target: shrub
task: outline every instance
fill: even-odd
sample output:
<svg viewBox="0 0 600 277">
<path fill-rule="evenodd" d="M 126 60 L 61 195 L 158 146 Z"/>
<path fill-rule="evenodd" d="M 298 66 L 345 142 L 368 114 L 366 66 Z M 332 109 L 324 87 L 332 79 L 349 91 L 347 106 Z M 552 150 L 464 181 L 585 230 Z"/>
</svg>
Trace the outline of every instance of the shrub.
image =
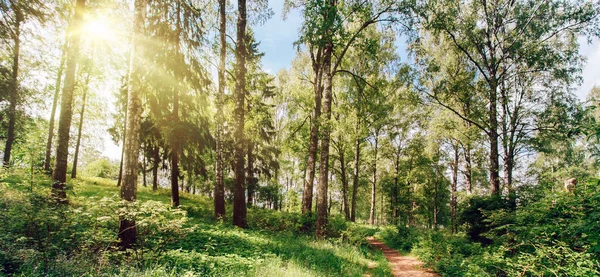
<svg viewBox="0 0 600 277">
<path fill-rule="evenodd" d="M 407 252 L 411 251 L 414 245 L 418 240 L 418 230 L 404 226 L 391 226 L 384 229 L 380 234 L 381 237 L 386 244 L 392 248 Z"/>
<path fill-rule="evenodd" d="M 98 177 L 103 178 L 114 179 L 113 180 L 118 178 L 119 171 L 119 167 L 117 163 L 112 162 L 106 158 L 101 158 L 89 163 L 85 166 L 83 170 L 83 174 L 90 177 Z"/>
</svg>

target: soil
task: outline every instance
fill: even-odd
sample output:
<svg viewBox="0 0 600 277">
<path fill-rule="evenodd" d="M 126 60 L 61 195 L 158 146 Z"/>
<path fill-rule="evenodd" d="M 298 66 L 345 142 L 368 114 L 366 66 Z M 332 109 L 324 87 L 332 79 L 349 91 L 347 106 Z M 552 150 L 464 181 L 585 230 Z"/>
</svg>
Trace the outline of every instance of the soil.
<svg viewBox="0 0 600 277">
<path fill-rule="evenodd" d="M 423 264 L 424 263 L 413 257 L 404 256 L 398 251 L 390 248 L 382 242 L 378 241 L 372 237 L 368 237 L 367 239 L 370 244 L 375 247 L 381 250 L 385 256 L 388 260 L 392 268 L 392 272 L 393 276 L 398 277 L 439 277 L 441 276 L 430 270 L 423 268 Z"/>
</svg>

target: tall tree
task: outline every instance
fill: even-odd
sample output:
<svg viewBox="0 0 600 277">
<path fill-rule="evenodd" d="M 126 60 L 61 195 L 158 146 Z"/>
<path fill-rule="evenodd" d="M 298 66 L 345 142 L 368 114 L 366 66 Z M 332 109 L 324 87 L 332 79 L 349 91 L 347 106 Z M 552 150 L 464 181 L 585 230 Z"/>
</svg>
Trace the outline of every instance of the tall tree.
<svg viewBox="0 0 600 277">
<path fill-rule="evenodd" d="M 83 88 L 82 86 L 83 93 L 81 105 L 80 116 L 79 120 L 77 138 L 75 147 L 75 151 L 73 159 L 73 165 L 71 175 L 73 179 L 77 178 L 77 168 L 78 164 L 79 152 L 81 140 L 84 118 L 87 96 L 89 90 L 89 86 L 90 78 L 91 73 L 88 73 Z"/>
<path fill-rule="evenodd" d="M 140 119 L 142 110 L 141 99 L 141 95 L 143 88 L 143 77 L 144 63 L 143 54 L 144 48 L 143 44 L 144 40 L 144 26 L 146 15 L 146 0 L 136 0 L 134 6 L 134 13 L 133 32 L 131 44 L 128 84 L 127 103 L 127 135 L 124 140 L 125 155 L 124 160 L 124 172 L 120 195 L 121 199 L 130 203 L 136 201 L 136 191 L 138 180 L 138 166 L 140 142 L 139 138 L 140 128 Z M 123 217 L 120 220 L 118 236 L 120 240 L 120 249 L 126 249 L 132 248 L 136 241 L 137 237 L 136 223 L 134 218 Z"/>
<path fill-rule="evenodd" d="M 477 73 L 476 78 L 487 109 L 485 117 L 475 118 L 461 113 L 447 102 L 438 101 L 465 120 L 469 121 L 486 133 L 489 143 L 489 162 L 490 194 L 500 195 L 500 160 L 499 144 L 501 140 L 503 121 L 510 120 L 508 116 L 503 117 L 502 107 L 504 103 L 519 104 L 506 98 L 506 82 L 511 76 L 523 74 L 532 75 L 548 70 L 552 63 L 572 62 L 577 53 L 569 49 L 573 45 L 573 41 L 579 34 L 597 26 L 599 3 L 585 2 L 576 3 L 566 0 L 544 2 L 537 4 L 530 1 L 515 1 L 505 2 L 480 0 L 460 3 L 442 0 L 417 3 L 412 10 L 419 18 L 423 28 L 414 28 L 425 35 L 416 35 L 417 41 L 428 41 L 427 36 L 432 36 L 451 45 L 454 52 L 468 60 Z M 507 175 L 505 180 L 509 181 L 513 161 L 507 160 Z M 507 154 L 511 155 L 509 148 Z"/>
<path fill-rule="evenodd" d="M 222 218 L 225 214 L 225 198 L 224 179 L 223 140 L 223 126 L 224 122 L 223 111 L 223 106 L 225 86 L 225 71 L 227 51 L 226 32 L 226 0 L 219 0 L 219 57 L 218 80 L 218 90 L 216 100 L 217 111 L 216 114 L 216 142 L 215 165 L 215 178 L 214 201 L 214 211 L 216 219 Z"/>
<path fill-rule="evenodd" d="M 77 0 L 75 8 L 74 18 L 72 22 L 69 26 L 68 35 L 68 49 L 66 61 L 64 85 L 61 100 L 61 109 L 58 130 L 58 142 L 56 152 L 56 158 L 53 171 L 51 196 L 59 203 L 67 203 L 66 186 L 67 165 L 70 130 L 72 115 L 73 94 L 75 87 L 75 73 L 78 63 L 80 49 L 81 33 L 80 31 L 83 25 L 83 16 L 85 12 L 85 0 Z"/>
<path fill-rule="evenodd" d="M 3 166 L 7 168 L 10 166 L 11 152 L 15 139 L 15 132 L 17 117 L 17 109 L 20 99 L 19 77 L 21 48 L 21 34 L 23 26 L 31 17 L 43 21 L 45 16 L 42 9 L 43 5 L 39 0 L 12 0 L 14 1 L 3 2 L 0 6 L 0 11 L 2 14 L 2 18 L 0 18 L 0 33 L 8 34 L 12 43 L 12 69 L 8 89 L 8 119 L 7 134 L 4 151 Z"/>
<path fill-rule="evenodd" d="M 54 132 L 55 117 L 58 100 L 60 93 L 63 72 L 64 68 L 66 51 L 66 42 L 62 48 L 60 63 L 57 72 L 56 80 L 55 85 L 55 89 L 49 124 L 48 137 L 46 145 L 46 148 L 44 164 L 44 169 L 46 172 L 50 172 L 51 155 Z"/>
<path fill-rule="evenodd" d="M 246 0 L 238 0 L 238 15 L 237 24 L 236 47 L 236 67 L 235 74 L 236 78 L 235 83 L 235 132 L 234 136 L 235 141 L 234 156 L 234 196 L 233 219 L 234 225 L 244 228 L 247 226 L 246 217 L 245 184 L 245 174 L 244 170 L 245 166 L 244 153 L 245 136 L 244 135 L 245 115 L 246 79 L 246 27 L 247 23 L 246 12 Z"/>
</svg>

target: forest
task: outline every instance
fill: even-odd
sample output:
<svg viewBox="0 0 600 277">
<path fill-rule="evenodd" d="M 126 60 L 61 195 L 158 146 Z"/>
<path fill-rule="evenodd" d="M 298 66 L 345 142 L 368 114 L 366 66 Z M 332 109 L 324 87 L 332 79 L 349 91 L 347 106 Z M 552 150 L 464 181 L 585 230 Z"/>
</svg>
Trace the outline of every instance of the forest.
<svg viewBox="0 0 600 277">
<path fill-rule="evenodd" d="M 582 51 L 582 47 L 597 47 L 600 36 L 600 0 L 215 0 L 0 0 L 0 149 L 3 158 L 0 173 L 0 276 L 586 276 L 600 276 L 600 85 L 583 89 L 582 84 L 600 84 L 583 71 L 598 63 Z M 406 269 L 391 254 L 412 264 Z"/>
</svg>

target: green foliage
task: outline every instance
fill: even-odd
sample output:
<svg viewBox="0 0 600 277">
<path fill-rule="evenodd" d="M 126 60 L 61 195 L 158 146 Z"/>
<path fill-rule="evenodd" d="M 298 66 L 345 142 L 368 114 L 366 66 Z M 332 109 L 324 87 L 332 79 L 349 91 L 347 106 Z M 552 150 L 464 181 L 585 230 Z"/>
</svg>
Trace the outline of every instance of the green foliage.
<svg viewBox="0 0 600 277">
<path fill-rule="evenodd" d="M 461 220 L 466 226 L 466 232 L 472 241 L 480 242 L 484 244 L 489 244 L 494 241 L 486 236 L 486 234 L 494 229 L 500 231 L 494 228 L 511 223 L 510 213 L 508 217 L 500 218 L 499 214 L 511 211 L 509 200 L 499 197 L 482 197 L 476 196 L 470 198 L 461 208 Z"/>
<path fill-rule="evenodd" d="M 380 232 L 378 236 L 382 238 L 386 245 L 392 248 L 397 249 L 404 252 L 410 252 L 417 240 L 418 230 L 404 226 L 391 226 L 385 228 Z"/>
<path fill-rule="evenodd" d="M 537 188 L 536 201 L 526 201 L 515 210 L 510 209 L 508 201 L 500 198 L 478 197 L 471 197 L 462 208 L 462 218 L 467 232 L 465 234 L 453 235 L 443 231 L 412 229 L 405 231 L 395 228 L 384 229 L 379 235 L 388 245 L 401 250 L 408 250 L 405 246 L 412 243 L 412 252 L 443 276 L 596 276 L 600 275 L 599 234 L 600 226 L 598 220 L 600 213 L 597 203 L 600 199 L 600 190 L 597 181 L 593 180 L 577 187 L 574 193 L 543 193 L 544 187 Z"/>
<path fill-rule="evenodd" d="M 97 177 L 111 179 L 116 180 L 118 176 L 119 165 L 111 161 L 106 158 L 102 158 L 89 163 L 85 166 L 83 170 L 83 174 L 90 177 Z"/>
<path fill-rule="evenodd" d="M 314 241 L 312 234 L 304 236 L 299 228 L 303 222 L 300 214 L 256 208 L 250 209 L 248 214 L 250 230 L 243 230 L 224 223 L 216 223 L 206 218 L 213 202 L 203 197 L 183 195 L 181 209 L 171 208 L 167 190 L 153 192 L 146 188 L 139 188 L 138 201 L 132 205 L 118 201 L 118 189 L 113 182 L 106 179 L 85 177 L 76 180 L 70 206 L 58 207 L 48 199 L 47 179 L 29 193 L 29 184 L 24 183 L 22 174 L 3 177 L 0 192 L 4 197 L 0 198 L 0 219 L 3 223 L 0 228 L 0 274 L 13 274 L 22 276 L 362 276 L 368 271 L 374 276 L 389 276 L 390 272 L 385 257 L 372 251 L 365 247 L 364 238 L 376 230 L 370 227 L 348 223 L 341 217 L 333 216 L 330 222 L 330 235 L 340 237 L 329 240 Z M 135 217 L 138 234 L 137 246 L 132 250 L 121 252 L 117 250 L 117 233 L 119 217 Z M 368 264 L 378 264 L 375 268 L 369 270 Z M 314 225 L 314 217 L 305 219 Z"/>
</svg>

